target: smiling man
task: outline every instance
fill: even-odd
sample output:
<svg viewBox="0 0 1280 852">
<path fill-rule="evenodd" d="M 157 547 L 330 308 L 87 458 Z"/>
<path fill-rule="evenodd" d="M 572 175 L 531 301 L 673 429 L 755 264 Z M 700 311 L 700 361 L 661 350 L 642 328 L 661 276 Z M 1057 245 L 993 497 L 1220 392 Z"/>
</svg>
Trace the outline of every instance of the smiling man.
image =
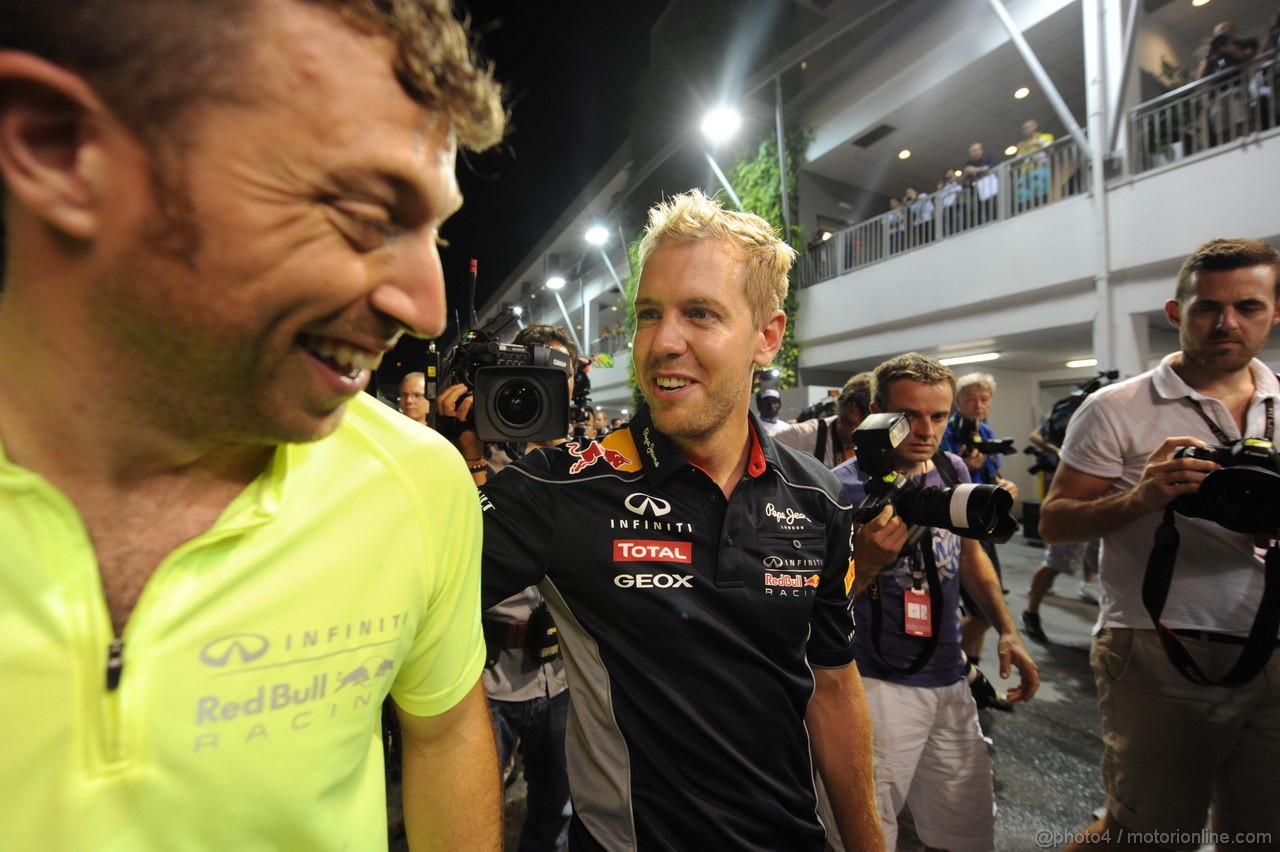
<svg viewBox="0 0 1280 852">
<path fill-rule="evenodd" d="M 1255 619 L 1276 554 L 1276 517 L 1268 518 L 1270 530 L 1237 531 L 1219 524 L 1208 514 L 1174 517 L 1174 500 L 1204 501 L 1200 490 L 1219 465 L 1208 458 L 1180 457 L 1178 447 L 1228 446 L 1252 438 L 1265 455 L 1275 441 L 1275 410 L 1280 394 L 1276 374 L 1258 358 L 1280 316 L 1276 295 L 1280 254 L 1269 244 L 1251 239 L 1220 239 L 1201 244 L 1183 264 L 1164 314 L 1179 331 L 1180 350 L 1165 357 L 1155 369 L 1095 391 L 1072 417 L 1040 524 L 1042 537 L 1055 544 L 1102 538 L 1100 562 L 1101 610 L 1091 649 L 1105 744 L 1102 766 L 1107 814 L 1077 835 L 1071 849 L 1123 848 L 1128 832 L 1158 833 L 1173 840 L 1166 848 L 1191 848 L 1210 815 L 1222 850 L 1274 846 L 1280 828 L 1274 793 L 1280 784 L 1280 657 L 1273 652 L 1280 639 Z M 1238 485 L 1232 502 L 1266 506 L 1265 490 Z M 1243 654 L 1253 659 L 1252 676 L 1223 682 Z M 1258 847 L 1232 837 L 1239 832 L 1260 832 Z M 1172 553 L 1154 548 L 1157 539 L 1175 542 Z"/>
<path fill-rule="evenodd" d="M 500 806 L 492 741 L 478 680 L 485 655 L 479 625 L 479 517 L 464 463 L 447 444 L 362 394 L 371 371 L 402 334 L 435 336 L 446 320 L 436 231 L 461 201 L 454 177 L 455 146 L 488 147 L 505 123 L 495 84 L 469 55 L 466 34 L 443 2 L 49 0 L 38 4 L 2 0 L 0 10 L 0 168 L 9 247 L 0 315 L 0 573 L 7 651 L 0 659 L 0 714 L 11 733 L 0 761 L 0 848 L 377 848 L 386 843 L 379 716 L 387 693 L 400 709 L 405 741 L 406 820 L 414 848 L 496 848 Z M 94 390 L 77 398 L 72 418 L 48 390 L 71 383 Z"/>
<path fill-rule="evenodd" d="M 573 707 L 566 747 L 575 813 L 568 846 L 575 850 L 823 850 L 827 831 L 817 817 L 813 763 L 823 775 L 847 849 L 883 849 L 871 782 L 868 713 L 852 657 L 850 509 L 832 475 L 812 457 L 773 443 L 750 412 L 752 370 L 772 362 L 786 325 L 782 306 L 794 253 L 759 216 L 728 211 L 696 190 L 653 208 L 639 255 L 642 270 L 635 300 L 634 370 L 647 403 L 626 426 L 599 440 L 530 453 L 485 485 L 484 589 L 487 603 L 538 582 L 557 623 Z"/>
</svg>

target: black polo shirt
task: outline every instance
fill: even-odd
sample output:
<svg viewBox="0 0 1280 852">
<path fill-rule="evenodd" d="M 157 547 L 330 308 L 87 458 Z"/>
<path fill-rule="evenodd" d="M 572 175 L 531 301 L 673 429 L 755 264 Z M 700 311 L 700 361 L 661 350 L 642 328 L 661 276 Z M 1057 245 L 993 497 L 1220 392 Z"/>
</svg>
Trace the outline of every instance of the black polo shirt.
<svg viewBox="0 0 1280 852">
<path fill-rule="evenodd" d="M 573 704 L 566 747 L 575 809 L 569 848 L 664 850 L 822 850 L 826 833 L 818 820 L 804 713 L 814 688 L 810 666 L 841 667 L 852 661 L 849 552 L 851 510 L 833 474 L 812 457 L 771 441 L 750 417 L 752 446 L 746 473 L 728 501 L 711 477 L 682 458 L 642 408 L 629 425 L 600 439 L 538 451 L 508 467 L 483 488 L 485 607 L 538 582 L 558 624 Z"/>
</svg>

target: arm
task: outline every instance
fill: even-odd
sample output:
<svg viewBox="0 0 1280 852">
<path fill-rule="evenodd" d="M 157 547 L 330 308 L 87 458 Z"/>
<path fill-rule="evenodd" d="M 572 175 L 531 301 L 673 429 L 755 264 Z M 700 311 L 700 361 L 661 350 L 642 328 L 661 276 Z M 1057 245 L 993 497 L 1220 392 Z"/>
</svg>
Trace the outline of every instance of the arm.
<svg viewBox="0 0 1280 852">
<path fill-rule="evenodd" d="M 1025 648 L 1004 600 L 999 580 L 989 558 L 975 539 L 963 539 L 959 567 L 959 578 L 964 588 L 999 633 L 998 652 L 1001 678 L 1009 678 L 1013 666 L 1019 670 L 1020 684 L 1009 691 L 1008 701 L 1026 701 L 1033 697 L 1039 686 L 1038 668 Z"/>
<path fill-rule="evenodd" d="M 1205 446 L 1204 442 L 1195 437 L 1168 437 L 1149 457 L 1137 484 L 1129 489 L 1107 495 L 1116 480 L 1086 474 L 1064 462 L 1060 465 L 1042 508 L 1039 529 L 1045 540 L 1054 544 L 1090 540 L 1108 534 L 1148 514 L 1161 510 L 1178 496 L 1195 492 L 1207 474 L 1218 467 L 1214 462 L 1196 459 L 1171 459 L 1174 448 L 1181 446 Z"/>
<path fill-rule="evenodd" d="M 817 668 L 813 669 L 815 688 L 806 711 L 805 721 L 811 738 L 815 763 L 825 785 L 846 852 L 873 852 L 884 849 L 883 836 L 877 810 L 872 760 L 871 721 L 860 676 L 854 663 L 840 668 Z"/>
<path fill-rule="evenodd" d="M 404 817 L 411 850 L 500 850 L 502 846 L 502 796 L 492 727 L 480 681 L 456 706 L 435 717 L 414 716 L 396 706 L 402 732 Z"/>
<path fill-rule="evenodd" d="M 1037 427 L 1030 434 L 1028 439 L 1030 443 L 1043 451 L 1057 455 L 1061 454 L 1061 448 L 1049 442 L 1045 437 L 1041 428 Z"/>
<path fill-rule="evenodd" d="M 909 536 L 909 528 L 896 514 L 891 506 L 886 506 L 875 518 L 859 527 L 856 533 L 854 547 L 855 571 L 854 594 L 861 594 L 883 568 L 896 561 Z"/>
</svg>

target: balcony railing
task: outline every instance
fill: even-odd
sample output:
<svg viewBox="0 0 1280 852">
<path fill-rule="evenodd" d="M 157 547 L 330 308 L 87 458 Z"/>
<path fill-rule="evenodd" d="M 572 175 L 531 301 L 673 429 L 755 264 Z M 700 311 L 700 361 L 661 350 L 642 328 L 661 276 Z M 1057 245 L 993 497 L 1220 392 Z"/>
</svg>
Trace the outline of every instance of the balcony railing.
<svg viewBox="0 0 1280 852">
<path fill-rule="evenodd" d="M 1032 211 L 1088 190 L 1089 171 L 1074 142 L 1066 137 L 1036 151 L 1004 161 L 975 181 L 948 185 L 933 194 L 831 235 L 828 239 L 810 248 L 797 266 L 796 285 L 803 288 L 906 252 Z"/>
<path fill-rule="evenodd" d="M 1274 52 L 1181 87 L 1135 108 L 1131 114 L 1131 172 L 1140 173 L 1208 149 L 1234 142 L 1249 135 L 1276 127 L 1280 118 L 1276 97 L 1276 56 Z"/>
</svg>

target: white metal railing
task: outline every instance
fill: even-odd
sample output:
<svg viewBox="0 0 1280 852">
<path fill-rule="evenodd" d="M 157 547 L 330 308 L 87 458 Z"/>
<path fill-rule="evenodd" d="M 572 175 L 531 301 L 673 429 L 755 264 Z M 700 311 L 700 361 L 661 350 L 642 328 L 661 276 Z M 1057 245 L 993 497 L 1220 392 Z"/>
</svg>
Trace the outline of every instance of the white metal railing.
<svg viewBox="0 0 1280 852">
<path fill-rule="evenodd" d="M 1131 113 L 1130 171 L 1135 174 L 1159 167 L 1182 158 L 1280 125 L 1280 113 L 1276 99 L 1276 53 L 1272 52 L 1176 89 L 1133 109 Z"/>
<path fill-rule="evenodd" d="M 795 282 L 802 288 L 833 278 L 853 270 L 1030 211 L 1088 191 L 1089 170 L 1074 141 L 1066 137 L 1036 151 L 1006 160 L 978 179 L 951 184 L 912 203 L 832 234 L 830 238 L 810 248 L 799 262 Z"/>
</svg>

